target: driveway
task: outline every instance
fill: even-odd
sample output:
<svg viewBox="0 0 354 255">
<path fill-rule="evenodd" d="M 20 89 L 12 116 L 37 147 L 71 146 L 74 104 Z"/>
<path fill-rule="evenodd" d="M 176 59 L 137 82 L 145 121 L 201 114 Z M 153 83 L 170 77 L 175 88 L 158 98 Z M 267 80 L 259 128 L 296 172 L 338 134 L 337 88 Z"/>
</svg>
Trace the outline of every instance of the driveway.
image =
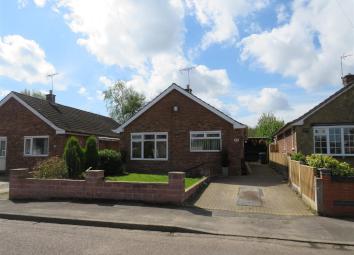
<svg viewBox="0 0 354 255">
<path fill-rule="evenodd" d="M 283 178 L 267 165 L 262 165 L 258 163 L 249 163 L 251 170 L 251 174 L 246 176 L 228 177 L 219 178 L 211 182 L 207 188 L 196 201 L 194 205 L 200 208 L 211 210 L 217 210 L 241 213 L 255 213 L 291 216 L 309 216 L 313 214 L 305 205 L 302 201 L 288 186 L 287 181 L 284 181 Z"/>
<path fill-rule="evenodd" d="M 9 186 L 8 177 L 6 176 L 0 175 L 0 200 L 7 199 L 8 199 Z"/>
</svg>

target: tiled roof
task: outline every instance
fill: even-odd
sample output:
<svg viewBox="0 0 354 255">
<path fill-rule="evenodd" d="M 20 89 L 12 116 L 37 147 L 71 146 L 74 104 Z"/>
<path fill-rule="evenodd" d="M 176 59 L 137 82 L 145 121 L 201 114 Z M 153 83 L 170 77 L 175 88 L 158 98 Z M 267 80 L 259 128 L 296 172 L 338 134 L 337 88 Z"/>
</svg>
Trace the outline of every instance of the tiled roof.
<svg viewBox="0 0 354 255">
<path fill-rule="evenodd" d="M 55 126 L 68 132 L 84 134 L 95 135 L 111 137 L 118 137 L 118 135 L 111 130 L 118 128 L 119 124 L 111 118 L 104 116 L 81 110 L 63 105 L 55 103 L 55 104 L 49 102 L 49 101 L 22 94 L 15 92 L 13 93 L 31 107 L 45 118 L 54 124 Z"/>
</svg>

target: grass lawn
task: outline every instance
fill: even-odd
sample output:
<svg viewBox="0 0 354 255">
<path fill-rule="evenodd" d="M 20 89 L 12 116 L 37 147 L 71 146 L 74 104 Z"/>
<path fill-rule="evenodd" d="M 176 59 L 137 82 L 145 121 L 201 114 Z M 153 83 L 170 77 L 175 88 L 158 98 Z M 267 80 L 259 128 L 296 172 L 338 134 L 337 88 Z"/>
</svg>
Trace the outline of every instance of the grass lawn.
<svg viewBox="0 0 354 255">
<path fill-rule="evenodd" d="M 146 174 L 134 173 L 130 173 L 126 175 L 116 176 L 110 176 L 106 177 L 106 180 L 113 181 L 137 182 L 157 182 L 168 183 L 168 176 L 166 175 Z M 185 188 L 187 188 L 193 185 L 198 182 L 202 178 L 185 178 Z"/>
</svg>

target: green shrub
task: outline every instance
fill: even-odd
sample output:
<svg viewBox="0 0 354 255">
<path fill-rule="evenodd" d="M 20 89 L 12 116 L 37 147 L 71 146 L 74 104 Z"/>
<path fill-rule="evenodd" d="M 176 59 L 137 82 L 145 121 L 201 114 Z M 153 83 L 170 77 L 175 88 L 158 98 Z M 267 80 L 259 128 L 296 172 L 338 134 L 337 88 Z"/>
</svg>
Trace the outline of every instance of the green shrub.
<svg viewBox="0 0 354 255">
<path fill-rule="evenodd" d="M 298 152 L 291 155 L 291 157 L 292 160 L 303 162 L 306 162 L 306 158 L 305 155 L 300 152 Z"/>
<path fill-rule="evenodd" d="M 94 136 L 90 136 L 86 141 L 85 152 L 85 168 L 87 169 L 91 167 L 92 169 L 96 169 L 98 165 L 98 156 L 97 141 L 95 137 Z"/>
<path fill-rule="evenodd" d="M 105 149 L 100 151 L 99 152 L 99 168 L 105 171 L 105 175 L 108 176 L 117 175 L 122 174 L 123 170 L 122 164 L 121 155 L 120 153 L 114 150 Z"/>
<path fill-rule="evenodd" d="M 68 171 L 65 162 L 62 158 L 56 157 L 52 157 L 48 159 L 37 164 L 34 169 L 34 173 L 33 174 L 35 178 L 45 178 L 60 179 L 67 178 L 68 176 Z"/>
<path fill-rule="evenodd" d="M 341 162 L 334 158 L 330 156 L 317 154 L 313 154 L 306 157 L 306 161 L 309 166 L 317 168 L 323 168 L 330 169 L 333 175 L 344 176 L 354 176 L 354 170 L 351 166 L 351 165 L 345 162 Z"/>
<path fill-rule="evenodd" d="M 68 171 L 69 177 L 72 178 L 77 178 L 81 176 L 83 171 L 84 171 L 84 154 L 79 143 L 78 139 L 74 137 L 70 137 L 67 142 L 65 147 L 64 154 L 64 158 Z"/>
</svg>

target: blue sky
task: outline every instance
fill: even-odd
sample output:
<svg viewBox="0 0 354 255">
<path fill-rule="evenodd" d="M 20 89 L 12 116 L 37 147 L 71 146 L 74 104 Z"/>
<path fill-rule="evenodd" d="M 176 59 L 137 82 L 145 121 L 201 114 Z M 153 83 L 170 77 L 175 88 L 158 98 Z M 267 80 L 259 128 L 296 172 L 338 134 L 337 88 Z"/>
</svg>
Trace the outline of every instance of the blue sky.
<svg viewBox="0 0 354 255">
<path fill-rule="evenodd" d="M 191 74 L 191 86 L 195 94 L 245 124 L 253 126 L 262 112 L 273 112 L 280 118 L 289 121 L 303 113 L 341 87 L 340 55 L 354 53 L 354 18 L 350 18 L 354 10 L 354 0 L 330 1 L 317 0 L 309 1 L 302 0 L 294 1 L 260 0 L 253 1 L 239 0 L 230 0 L 112 1 L 85 1 L 5 0 L 0 2 L 0 99 L 12 90 L 19 91 L 25 89 L 47 91 L 51 88 L 47 73 L 59 72 L 55 79 L 55 92 L 59 103 L 106 115 L 105 103 L 102 99 L 102 92 L 116 80 L 122 80 L 151 99 L 173 82 L 185 87 L 187 82 L 186 75 L 178 70 L 188 66 L 196 67 Z M 354 72 L 354 56 L 344 59 L 344 73 Z"/>
</svg>

